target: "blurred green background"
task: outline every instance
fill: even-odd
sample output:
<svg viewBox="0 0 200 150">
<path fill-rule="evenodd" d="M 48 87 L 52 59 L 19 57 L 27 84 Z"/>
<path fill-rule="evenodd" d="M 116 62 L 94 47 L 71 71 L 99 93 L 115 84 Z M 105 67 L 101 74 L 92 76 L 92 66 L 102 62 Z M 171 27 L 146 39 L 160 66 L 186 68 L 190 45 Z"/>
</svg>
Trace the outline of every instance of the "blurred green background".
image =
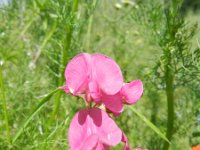
<svg viewBox="0 0 200 150">
<path fill-rule="evenodd" d="M 173 106 L 173 126 L 170 150 L 189 150 L 192 146 L 200 144 L 200 40 L 200 36 L 198 24 L 200 23 L 200 0 L 159 0 L 92 0 L 13 0 L 6 3 L 1 0 L 0 7 L 0 62 L 2 73 L 1 80 L 2 80 L 0 92 L 1 96 L 0 101 L 0 150 L 11 149 L 18 150 L 35 150 L 39 149 L 56 150 L 69 149 L 67 138 L 69 123 L 75 113 L 81 108 L 85 107 L 83 99 L 75 98 L 63 92 L 54 96 L 50 100 L 33 119 L 29 125 L 23 130 L 23 134 L 12 144 L 12 139 L 30 114 L 40 101 L 43 96 L 58 87 L 64 85 L 63 75 L 63 71 L 68 61 L 77 54 L 81 52 L 93 53 L 98 52 L 112 57 L 120 66 L 126 82 L 136 79 L 141 79 L 144 84 L 144 96 L 133 107 L 146 117 L 164 133 L 167 133 L 167 123 L 169 122 L 168 107 Z M 151 150 L 159 150 L 163 149 L 164 141 L 133 112 L 127 106 L 120 117 L 116 118 L 117 123 L 124 131 L 128 136 L 131 147 L 142 147 Z M 5 101 L 6 103 L 9 132 L 6 128 L 5 111 Z M 173 100 L 173 104 L 169 106 L 167 104 L 171 97 L 166 93 L 171 93 Z M 117 147 L 112 149 L 122 149 L 123 143 Z"/>
</svg>

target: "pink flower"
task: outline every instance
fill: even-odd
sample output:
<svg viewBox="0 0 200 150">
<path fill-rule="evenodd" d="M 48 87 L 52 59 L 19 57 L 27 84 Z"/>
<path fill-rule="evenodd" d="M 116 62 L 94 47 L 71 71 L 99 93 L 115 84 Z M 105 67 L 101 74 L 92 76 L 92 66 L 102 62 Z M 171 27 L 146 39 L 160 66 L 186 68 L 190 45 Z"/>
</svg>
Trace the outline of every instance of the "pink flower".
<svg viewBox="0 0 200 150">
<path fill-rule="evenodd" d="M 107 111 L 111 111 L 115 116 L 119 115 L 123 110 L 123 104 L 131 105 L 138 101 L 142 95 L 143 91 L 143 86 L 141 80 L 135 80 L 129 83 L 124 83 L 122 74 L 120 68 L 116 62 L 110 58 L 101 54 L 95 54 L 91 55 L 87 53 L 83 53 L 74 57 L 68 64 L 65 71 L 66 85 L 62 88 L 67 93 L 71 94 L 75 96 L 80 96 L 84 98 L 87 103 L 96 103 L 96 105 L 104 104 Z M 68 134 L 69 144 L 71 150 L 107 150 L 111 147 L 115 146 L 121 142 L 125 142 L 124 150 L 130 150 L 127 137 L 115 123 L 108 115 L 107 113 L 98 108 L 92 108 L 88 109 L 84 109 L 78 112 L 74 117 L 71 122 Z"/>
<path fill-rule="evenodd" d="M 95 54 L 91 55 L 87 53 L 81 53 L 73 58 L 68 64 L 65 71 L 66 85 L 62 88 L 67 92 L 65 93 L 70 93 L 76 96 L 83 96 L 87 102 L 94 102 L 98 104 L 104 104 L 106 108 L 112 112 L 117 116 L 123 111 L 123 103 L 128 104 L 132 104 L 136 102 L 142 95 L 143 91 L 143 86 L 141 81 L 139 80 L 132 81 L 131 83 L 123 83 L 123 77 L 120 68 L 116 62 L 110 58 L 101 54 Z"/>
<path fill-rule="evenodd" d="M 121 130 L 115 123 L 108 115 L 107 113 L 97 108 L 93 108 L 91 109 L 84 109 L 78 112 L 74 117 L 71 122 L 68 133 L 68 137 L 70 148 L 70 150 L 107 150 L 111 147 L 113 147 L 120 143 L 122 141 L 126 143 L 124 150 L 130 150 L 126 136 L 123 134 Z"/>
<path fill-rule="evenodd" d="M 73 58 L 68 64 L 66 68 L 65 73 L 66 83 L 70 92 L 74 95 L 85 94 L 88 101 L 90 101 L 91 95 L 92 93 L 89 91 L 96 90 L 97 90 L 96 87 L 98 87 L 99 92 L 103 92 L 109 95 L 112 95 L 117 93 L 121 88 L 123 84 L 123 79 L 121 71 L 118 65 L 110 58 L 101 54 L 95 54 L 91 55 L 87 53 L 81 53 Z M 98 91 L 94 91 L 92 92 L 96 92 Z"/>
</svg>

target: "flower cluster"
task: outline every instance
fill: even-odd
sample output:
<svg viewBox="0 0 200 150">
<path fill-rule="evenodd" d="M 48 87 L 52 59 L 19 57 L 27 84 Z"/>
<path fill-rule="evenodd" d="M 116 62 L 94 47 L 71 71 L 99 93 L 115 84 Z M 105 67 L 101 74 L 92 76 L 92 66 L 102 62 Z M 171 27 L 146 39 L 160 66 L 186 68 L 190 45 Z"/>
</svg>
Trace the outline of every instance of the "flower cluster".
<svg viewBox="0 0 200 150">
<path fill-rule="evenodd" d="M 124 83 L 122 74 L 120 68 L 117 63 L 110 58 L 104 55 L 100 54 L 95 54 L 81 53 L 73 58 L 68 64 L 66 68 L 65 73 L 66 84 L 63 88 L 67 94 L 71 94 L 75 96 L 83 97 L 89 106 L 93 103 L 95 103 L 94 107 L 87 108 L 79 111 L 72 120 L 69 130 L 68 136 L 70 148 L 72 150 L 106 150 L 113 146 L 114 146 L 121 142 L 121 141 L 125 143 L 124 150 L 129 150 L 130 148 L 127 139 L 125 135 L 108 114 L 107 112 L 111 112 L 116 116 L 120 115 L 123 110 L 123 105 L 126 104 L 130 105 L 135 103 L 142 95 L 143 91 L 143 86 L 141 80 L 135 80 L 129 83 Z M 96 108 L 101 105 L 105 106 L 106 112 L 98 108 Z"/>
</svg>

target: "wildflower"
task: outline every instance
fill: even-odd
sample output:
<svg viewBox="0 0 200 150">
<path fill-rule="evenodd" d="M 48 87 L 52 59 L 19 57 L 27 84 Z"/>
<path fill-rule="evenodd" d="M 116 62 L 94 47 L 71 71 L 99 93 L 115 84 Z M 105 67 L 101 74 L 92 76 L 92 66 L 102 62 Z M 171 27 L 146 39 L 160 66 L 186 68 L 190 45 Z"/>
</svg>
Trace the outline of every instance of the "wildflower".
<svg viewBox="0 0 200 150">
<path fill-rule="evenodd" d="M 107 113 L 97 108 L 93 108 L 91 109 L 84 109 L 75 114 L 75 115 L 71 122 L 69 129 L 68 136 L 70 148 L 72 150 L 107 150 L 111 147 L 113 147 L 120 143 L 122 141 L 126 143 L 124 150 L 130 150 L 126 136 L 123 134 L 121 130 L 115 123 L 108 115 Z"/>
<path fill-rule="evenodd" d="M 192 149 L 193 150 L 200 150 L 200 146 L 198 144 L 197 146 L 193 146 Z"/>
<path fill-rule="evenodd" d="M 132 104 L 136 102 L 141 96 L 143 92 L 143 86 L 141 81 L 139 80 L 132 81 L 131 83 L 123 83 L 123 77 L 120 68 L 116 62 L 110 58 L 101 54 L 95 54 L 91 55 L 87 53 L 83 53 L 74 57 L 68 64 L 65 71 L 66 84 L 63 88 L 67 94 L 68 93 L 72 94 L 75 96 L 80 96 L 85 98 L 88 103 L 94 102 L 97 104 L 104 104 L 107 109 L 112 112 L 117 116 L 123 111 L 123 104 Z"/>
<path fill-rule="evenodd" d="M 104 104 L 107 111 L 111 111 L 115 116 L 119 115 L 123 110 L 123 104 L 134 104 L 141 96 L 143 92 L 143 86 L 141 80 L 135 80 L 129 83 L 124 83 L 122 74 L 120 68 L 116 62 L 110 58 L 101 54 L 95 54 L 91 55 L 87 53 L 83 53 L 74 57 L 68 64 L 65 71 L 66 85 L 61 88 L 67 93 L 76 96 L 80 96 L 84 98 L 88 104 L 94 103 L 96 104 L 92 109 L 91 107 L 80 111 L 75 115 L 71 122 L 68 134 L 69 144 L 71 150 L 107 150 L 111 147 L 115 147 L 118 143 L 123 142 L 125 143 L 124 150 L 130 150 L 127 137 L 115 123 L 108 115 L 108 114 L 100 109 L 95 107 Z"/>
<path fill-rule="evenodd" d="M 65 71 L 66 83 L 68 87 L 70 92 L 74 95 L 85 93 L 89 96 L 87 97 L 90 98 L 91 96 L 89 91 L 98 86 L 101 91 L 106 93 L 107 94 L 112 95 L 117 93 L 121 88 L 123 83 L 123 79 L 121 71 L 118 65 L 110 58 L 101 54 L 95 54 L 91 55 L 87 53 L 83 53 L 74 57 L 68 64 Z"/>
</svg>

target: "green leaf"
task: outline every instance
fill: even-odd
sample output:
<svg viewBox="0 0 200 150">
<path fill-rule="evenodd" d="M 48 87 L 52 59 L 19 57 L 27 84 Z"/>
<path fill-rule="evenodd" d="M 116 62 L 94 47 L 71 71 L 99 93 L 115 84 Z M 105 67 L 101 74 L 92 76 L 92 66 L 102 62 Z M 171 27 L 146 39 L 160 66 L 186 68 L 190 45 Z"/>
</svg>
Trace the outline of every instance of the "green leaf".
<svg viewBox="0 0 200 150">
<path fill-rule="evenodd" d="M 144 116 L 134 108 L 132 107 L 129 108 L 139 117 L 145 122 L 147 126 L 148 126 L 155 132 L 163 139 L 169 143 L 170 145 L 171 143 L 170 142 L 166 137 L 159 129 L 158 127 L 157 127 L 150 121 Z"/>
<path fill-rule="evenodd" d="M 48 102 L 53 95 L 60 90 L 58 89 L 57 89 L 53 91 L 48 94 L 43 98 L 42 98 L 40 102 L 35 108 L 29 116 L 25 121 L 18 131 L 15 135 L 12 141 L 12 143 L 16 143 L 15 142 L 20 136 L 23 132 L 27 126 L 36 114 L 39 112 L 46 102 Z"/>
</svg>

